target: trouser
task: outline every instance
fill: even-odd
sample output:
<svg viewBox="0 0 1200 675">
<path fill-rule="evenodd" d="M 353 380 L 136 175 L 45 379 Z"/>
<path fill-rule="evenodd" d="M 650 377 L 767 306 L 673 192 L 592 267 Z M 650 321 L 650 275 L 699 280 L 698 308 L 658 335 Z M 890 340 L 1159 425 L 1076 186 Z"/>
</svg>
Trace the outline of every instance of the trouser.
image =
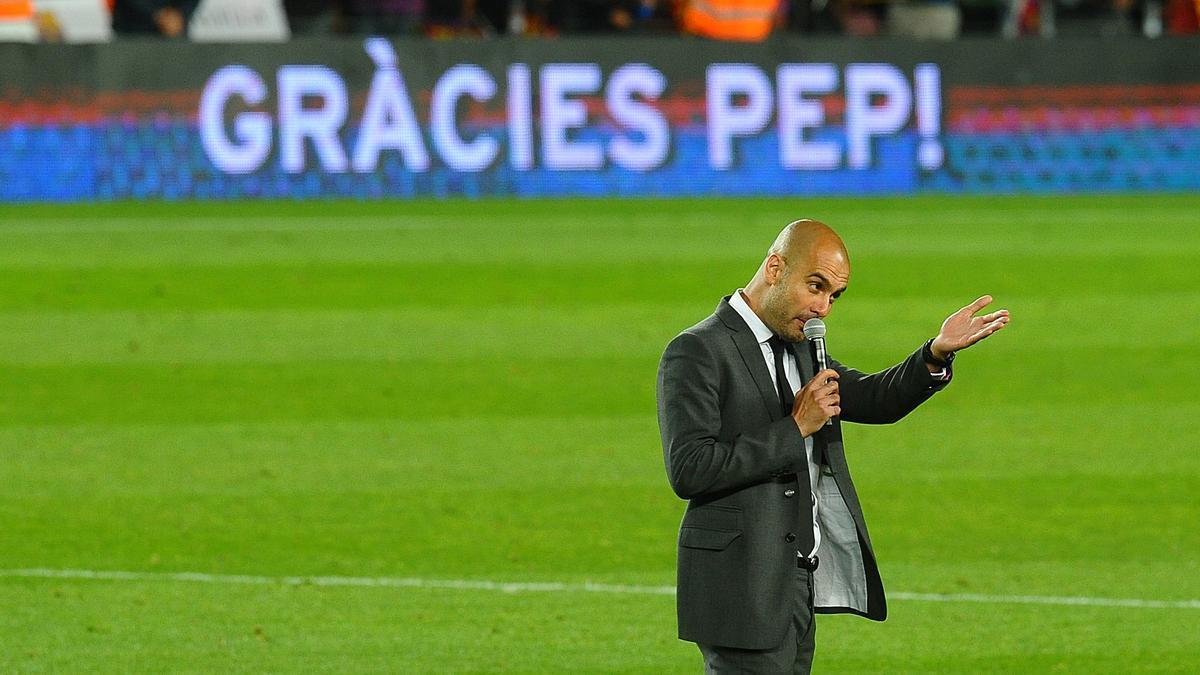
<svg viewBox="0 0 1200 675">
<path fill-rule="evenodd" d="M 741 649 L 699 644 L 699 648 L 704 658 L 706 675 L 787 673 L 806 674 L 811 671 L 815 646 L 816 623 L 813 608 L 813 584 L 811 570 L 798 567 L 795 571 L 795 601 L 789 627 L 782 643 L 774 649 L 762 650 Z"/>
</svg>

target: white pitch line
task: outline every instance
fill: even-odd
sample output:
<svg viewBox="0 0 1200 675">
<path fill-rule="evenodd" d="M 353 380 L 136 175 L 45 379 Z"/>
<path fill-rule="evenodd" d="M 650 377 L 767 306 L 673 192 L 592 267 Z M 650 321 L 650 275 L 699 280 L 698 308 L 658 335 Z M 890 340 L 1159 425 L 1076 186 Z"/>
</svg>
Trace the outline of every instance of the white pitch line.
<svg viewBox="0 0 1200 675">
<path fill-rule="evenodd" d="M 30 569 L 0 569 L 0 577 L 47 578 L 127 581 L 175 581 L 220 584 L 314 586 L 347 586 L 370 587 L 423 588 L 500 591 L 510 593 L 533 592 L 589 592 L 631 594 L 675 595 L 674 586 L 646 586 L 594 583 L 526 582 L 504 582 L 485 580 L 465 580 L 386 577 L 310 576 L 264 576 L 213 574 L 185 572 L 174 573 L 34 568 Z"/>
<path fill-rule="evenodd" d="M 542 592 L 559 593 L 582 592 L 651 595 L 675 595 L 676 587 L 595 583 L 525 582 L 505 582 L 484 580 L 407 578 L 403 577 L 296 576 L 266 576 L 215 574 L 184 572 L 175 573 L 66 569 L 31 568 L 27 569 L 0 569 L 0 577 L 126 581 L 168 581 L 218 584 L 312 586 L 386 587 L 497 591 L 508 593 Z M 1171 609 L 1200 609 L 1200 600 L 1164 600 L 1067 596 L 1008 595 L 889 592 L 886 597 L 893 600 L 957 603 L 1025 604 Z"/>
<path fill-rule="evenodd" d="M 1062 596 L 1010 595 L 918 593 L 905 592 L 888 592 L 886 598 L 913 601 L 1033 604 L 1082 606 L 1149 608 L 1200 609 L 1200 600 L 1153 600 L 1133 598 L 1114 598 Z"/>
</svg>

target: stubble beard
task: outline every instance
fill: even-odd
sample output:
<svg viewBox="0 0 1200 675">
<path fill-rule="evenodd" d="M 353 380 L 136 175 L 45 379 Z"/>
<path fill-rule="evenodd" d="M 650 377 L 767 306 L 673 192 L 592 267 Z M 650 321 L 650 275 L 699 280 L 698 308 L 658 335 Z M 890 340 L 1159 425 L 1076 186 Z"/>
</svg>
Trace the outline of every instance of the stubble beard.
<svg viewBox="0 0 1200 675">
<path fill-rule="evenodd" d="M 794 343 L 802 341 L 804 337 L 802 330 L 793 331 L 792 313 L 788 307 L 785 288 L 786 277 L 780 279 L 779 283 L 769 288 L 763 302 L 764 315 L 764 323 L 777 335 L 787 341 Z"/>
</svg>

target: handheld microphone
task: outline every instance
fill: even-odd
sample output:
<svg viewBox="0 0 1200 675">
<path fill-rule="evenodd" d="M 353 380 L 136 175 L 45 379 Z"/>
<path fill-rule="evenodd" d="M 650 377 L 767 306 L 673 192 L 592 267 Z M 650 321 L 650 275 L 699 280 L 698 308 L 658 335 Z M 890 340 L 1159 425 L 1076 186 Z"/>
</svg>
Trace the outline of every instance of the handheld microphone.
<svg viewBox="0 0 1200 675">
<path fill-rule="evenodd" d="M 817 370 L 823 370 L 827 368 L 827 361 L 824 337 L 826 333 L 826 326 L 820 318 L 813 318 L 806 321 L 803 327 L 803 333 L 812 350 L 816 364 Z M 826 426 L 832 425 L 832 417 L 825 422 Z"/>
</svg>

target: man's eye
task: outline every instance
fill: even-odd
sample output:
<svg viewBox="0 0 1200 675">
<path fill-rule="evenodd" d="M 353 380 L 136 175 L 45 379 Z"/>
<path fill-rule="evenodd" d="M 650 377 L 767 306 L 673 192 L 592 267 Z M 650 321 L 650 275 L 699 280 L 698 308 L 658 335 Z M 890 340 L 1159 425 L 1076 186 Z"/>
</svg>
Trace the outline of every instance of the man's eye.
<svg viewBox="0 0 1200 675">
<path fill-rule="evenodd" d="M 809 284 L 809 288 L 813 290 L 814 291 L 819 291 L 820 289 L 819 284 L 814 282 Z"/>
</svg>

